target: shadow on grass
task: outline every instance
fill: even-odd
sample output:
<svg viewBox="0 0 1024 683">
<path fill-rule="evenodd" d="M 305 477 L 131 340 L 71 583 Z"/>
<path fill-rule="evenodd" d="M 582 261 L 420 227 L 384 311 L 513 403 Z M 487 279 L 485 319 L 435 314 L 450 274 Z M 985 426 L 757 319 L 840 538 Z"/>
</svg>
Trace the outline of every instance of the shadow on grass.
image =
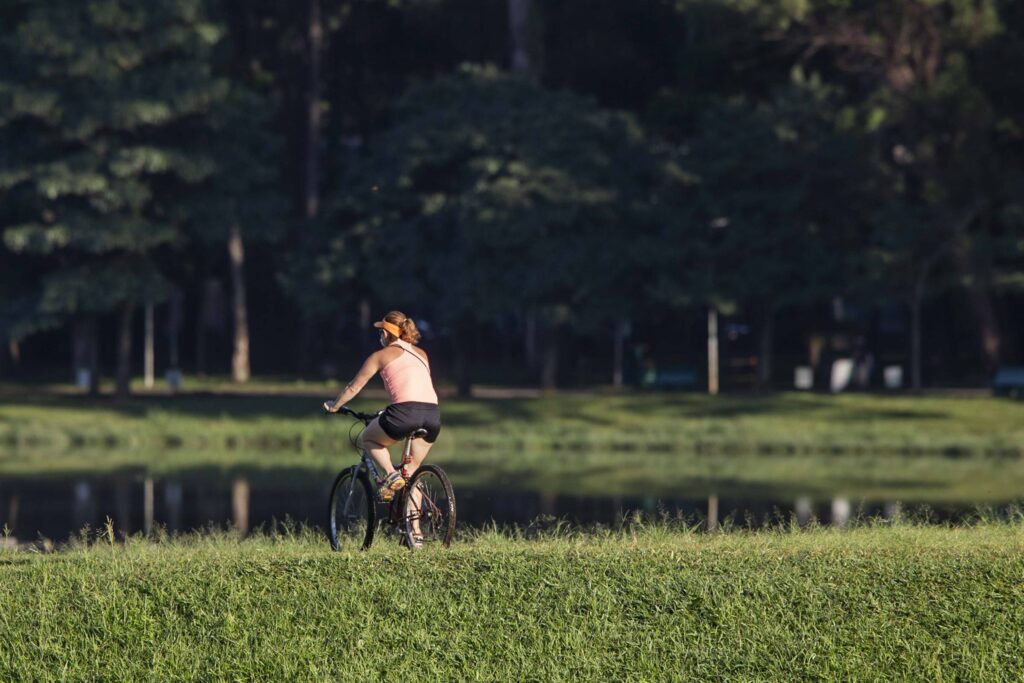
<svg viewBox="0 0 1024 683">
<path fill-rule="evenodd" d="M 875 422 L 898 424 L 917 420 L 933 422 L 957 417 L 953 412 L 891 404 L 892 396 L 863 394 L 834 397 L 818 394 L 767 393 L 711 397 L 696 393 L 651 392 L 615 395 L 570 393 L 531 398 L 449 399 L 442 401 L 443 422 L 446 426 L 483 429 L 502 422 L 537 423 L 556 421 L 586 427 L 643 426 L 644 422 L 657 420 L 724 419 L 744 417 L 793 417 L 848 424 Z M 225 418 L 245 423 L 268 419 L 285 420 L 324 417 L 320 403 L 333 392 L 323 387 L 302 395 L 254 391 L 250 393 L 198 391 L 168 395 L 137 395 L 123 400 L 108 396 L 68 395 L 44 388 L 0 384 L 0 408 L 9 406 L 105 413 L 140 419 L 158 413 L 171 417 Z M 385 407 L 386 398 L 360 398 L 355 404 L 366 411 Z M 18 420 L 0 414 L 1 424 L 12 424 Z M 338 425 L 347 420 L 335 415 Z"/>
<path fill-rule="evenodd" d="M 882 420 L 939 420 L 948 419 L 952 416 L 948 413 L 935 411 L 887 410 L 862 409 L 839 412 L 832 419 L 847 422 Z"/>
</svg>

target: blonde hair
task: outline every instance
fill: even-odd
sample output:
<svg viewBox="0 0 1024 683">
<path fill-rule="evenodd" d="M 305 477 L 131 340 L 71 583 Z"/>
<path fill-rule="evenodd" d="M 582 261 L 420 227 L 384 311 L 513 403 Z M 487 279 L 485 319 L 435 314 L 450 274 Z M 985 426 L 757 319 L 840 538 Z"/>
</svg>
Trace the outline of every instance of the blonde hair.
<svg viewBox="0 0 1024 683">
<path fill-rule="evenodd" d="M 391 311 L 384 316 L 383 320 L 398 326 L 401 332 L 400 339 L 409 343 L 418 344 L 421 335 L 417 328 L 414 320 L 403 313 L 399 311 Z M 390 343 L 396 338 L 390 331 L 384 330 L 388 338 L 388 343 Z"/>
</svg>

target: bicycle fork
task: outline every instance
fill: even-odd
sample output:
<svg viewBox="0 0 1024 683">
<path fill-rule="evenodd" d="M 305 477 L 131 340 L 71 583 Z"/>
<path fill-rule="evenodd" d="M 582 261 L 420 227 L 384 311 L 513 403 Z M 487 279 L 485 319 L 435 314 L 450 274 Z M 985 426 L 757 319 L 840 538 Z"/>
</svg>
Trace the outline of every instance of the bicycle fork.
<svg viewBox="0 0 1024 683">
<path fill-rule="evenodd" d="M 345 504 L 342 513 L 343 517 L 347 517 L 353 499 L 353 495 L 357 480 L 361 471 L 365 470 L 368 475 L 372 473 L 373 479 L 379 488 L 381 481 L 380 473 L 375 463 L 364 449 L 362 455 L 361 464 L 352 467 L 353 472 L 349 482 L 349 488 L 345 500 Z"/>
</svg>

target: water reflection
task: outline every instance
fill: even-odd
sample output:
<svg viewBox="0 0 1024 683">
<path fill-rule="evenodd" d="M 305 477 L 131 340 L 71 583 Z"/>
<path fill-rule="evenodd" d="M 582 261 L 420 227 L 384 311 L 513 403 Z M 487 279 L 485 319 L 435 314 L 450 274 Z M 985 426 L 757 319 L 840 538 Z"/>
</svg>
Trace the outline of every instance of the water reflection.
<svg viewBox="0 0 1024 683">
<path fill-rule="evenodd" d="M 61 541 L 85 527 L 101 528 L 109 516 L 118 534 L 150 533 L 157 524 L 173 533 L 209 527 L 232 528 L 244 536 L 254 528 L 289 519 L 320 527 L 331 478 L 317 471 L 280 477 L 273 472 L 217 473 L 201 470 L 179 473 L 163 478 L 141 471 L 126 471 L 94 476 L 50 476 L 7 478 L 0 483 L 0 527 L 6 525 L 18 541 L 34 541 L 42 537 Z M 636 512 L 655 517 L 662 515 L 700 520 L 703 528 L 712 532 L 724 526 L 756 526 L 793 520 L 804 526 L 815 520 L 840 527 L 848 526 L 855 517 L 896 517 L 915 510 L 920 503 L 905 507 L 895 500 L 864 501 L 850 494 L 828 497 L 805 495 L 777 498 L 771 489 L 762 497 L 748 489 L 732 493 L 720 483 L 710 482 L 709 492 L 700 497 L 668 498 L 651 495 L 573 495 L 551 490 L 517 491 L 506 487 L 476 486 L 455 480 L 461 526 L 528 525 L 538 519 L 556 518 L 583 525 L 615 525 Z M 951 521 L 974 512 L 974 504 L 934 505 L 934 519 Z"/>
</svg>

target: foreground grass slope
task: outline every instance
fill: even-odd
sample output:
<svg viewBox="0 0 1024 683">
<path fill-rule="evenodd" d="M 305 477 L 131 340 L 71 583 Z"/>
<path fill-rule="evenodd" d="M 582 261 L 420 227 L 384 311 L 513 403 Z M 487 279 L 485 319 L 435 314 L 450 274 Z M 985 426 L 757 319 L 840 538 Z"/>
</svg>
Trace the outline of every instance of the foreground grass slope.
<svg viewBox="0 0 1024 683">
<path fill-rule="evenodd" d="M 525 450 L 548 450 L 552 448 L 644 448 L 662 451 L 865 452 L 934 452 L 1024 454 L 1024 402 L 986 397 L 857 395 L 828 396 L 796 393 L 710 397 L 700 394 L 632 394 L 568 394 L 542 397 L 443 401 L 445 436 L 438 448 Z M 320 401 L 337 393 L 336 387 L 303 385 L 298 396 L 290 385 L 251 394 L 231 392 L 139 396 L 129 400 L 97 399 L 11 385 L 0 385 L 0 438 L 12 446 L 60 448 L 88 445 L 108 447 L 270 448 L 315 449 L 343 442 L 348 418 L 322 415 Z M 355 406 L 369 411 L 384 406 L 383 396 L 372 393 Z"/>
<path fill-rule="evenodd" d="M 971 528 L 876 527 L 841 533 L 826 530 L 702 536 L 660 528 L 603 535 L 524 540 L 484 534 L 445 551 L 410 554 L 396 547 L 377 546 L 369 552 L 329 553 L 320 539 L 308 535 L 267 537 L 240 542 L 217 536 L 75 549 L 53 555 L 0 552 L 0 680 L 370 680 L 377 677 L 388 680 L 1015 680 L 1024 674 L 1024 526 L 985 524 Z"/>
</svg>

